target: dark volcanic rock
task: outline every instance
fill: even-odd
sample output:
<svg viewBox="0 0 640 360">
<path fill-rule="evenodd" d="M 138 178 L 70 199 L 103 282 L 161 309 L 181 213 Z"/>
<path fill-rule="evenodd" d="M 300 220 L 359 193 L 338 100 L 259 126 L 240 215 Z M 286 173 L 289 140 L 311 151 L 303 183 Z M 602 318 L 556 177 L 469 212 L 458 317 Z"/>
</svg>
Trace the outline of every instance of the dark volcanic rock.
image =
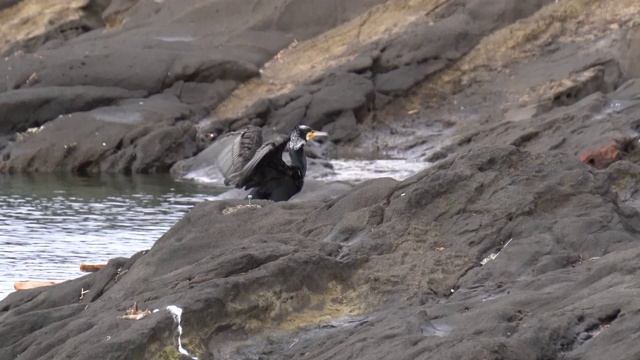
<svg viewBox="0 0 640 360">
<path fill-rule="evenodd" d="M 395 38 L 384 47 L 374 66 L 376 73 L 376 90 L 384 94 L 401 94 L 430 75 L 444 68 L 470 51 L 487 34 L 523 18 L 532 15 L 551 0 L 532 0 L 528 1 L 510 0 L 499 1 L 489 0 L 470 0 L 466 1 L 448 1 L 428 16 L 431 21 L 416 21 L 401 37 Z"/>
<path fill-rule="evenodd" d="M 309 126 L 319 129 L 328 124 L 336 120 L 339 115 L 345 111 L 352 111 L 357 114 L 360 119 L 364 118 L 368 110 L 368 103 L 373 100 L 373 85 L 371 81 L 362 76 L 345 72 L 344 74 L 333 74 L 323 81 L 322 85 L 322 89 L 314 93 L 305 115 L 305 120 Z"/>
<path fill-rule="evenodd" d="M 50 120 L 62 115 L 80 111 L 87 111 L 97 107 L 109 105 L 117 100 L 130 98 L 143 97 L 147 93 L 143 91 L 130 91 L 119 88 L 86 86 L 76 86 L 74 87 L 53 87 L 21 89 L 0 93 L 0 113 L 4 116 L 0 122 L 0 134 L 12 134 L 18 132 L 23 132 L 32 127 L 37 127 Z"/>
<path fill-rule="evenodd" d="M 567 153 L 529 154 L 513 147 L 479 148 L 400 182 L 386 178 L 364 183 L 330 202 L 257 203 L 263 207 L 236 207 L 238 201 L 207 202 L 197 206 L 148 250 L 128 260 L 116 259 L 99 272 L 55 286 L 13 293 L 0 303 L 0 358 L 47 359 L 135 359 L 178 358 L 175 326 L 165 306 L 182 307 L 183 347 L 200 358 L 291 359 L 392 359 L 552 359 L 634 359 L 640 352 L 640 345 L 633 338 L 638 320 L 636 288 L 638 276 L 640 213 L 628 205 L 637 203 L 639 167 L 623 160 L 604 170 L 594 170 Z M 139 309 L 161 309 L 138 321 L 118 319 L 136 301 Z M 90 291 L 79 299 L 81 290 Z"/>
<path fill-rule="evenodd" d="M 149 98 L 123 102 L 116 106 L 100 108 L 87 112 L 64 115 L 46 124 L 37 131 L 21 135 L 17 141 L 6 147 L 1 153 L 0 172 L 42 171 L 47 172 L 69 171 L 78 173 L 109 172 L 132 173 L 148 173 L 167 172 L 176 161 L 189 157 L 196 153 L 196 131 L 192 123 L 186 120 L 192 113 L 191 108 L 170 95 L 157 95 Z"/>
<path fill-rule="evenodd" d="M 193 144 L 196 136 L 191 127 L 226 98 L 239 84 L 259 75 L 259 68 L 295 39 L 303 41 L 349 20 L 383 0 L 358 0 L 346 4 L 322 1 L 281 0 L 265 3 L 230 0 L 189 0 L 154 2 L 98 0 L 76 5 L 65 13 L 64 8 L 57 8 L 48 32 L 46 23 L 36 30 L 45 32 L 10 46 L 0 68 L 0 111 L 4 117 L 0 125 L 0 148 L 7 147 L 0 158 L 0 171 L 74 171 L 165 172 L 177 161 L 195 155 L 202 147 Z M 139 118 L 128 106 L 113 105 L 117 108 L 100 108 L 123 98 L 146 103 L 158 101 L 141 98 L 161 93 L 175 97 L 161 104 L 161 109 L 146 109 L 159 115 L 154 120 L 145 115 L 132 127 L 131 118 Z M 37 135 L 17 136 L 11 144 L 6 143 L 14 134 L 44 124 Z M 111 125 L 81 112 L 91 110 L 101 114 L 109 113 Z M 323 123 L 325 114 L 321 107 L 314 121 Z M 79 32 L 55 33 L 66 27 L 78 28 Z M 92 30 L 105 26 L 99 16 L 103 16 L 110 29 Z M 297 124 L 304 112 L 287 123 Z M 61 114 L 76 120 L 57 119 Z M 190 119 L 189 124 L 181 123 L 186 118 Z M 235 126 L 250 124 L 249 120 Z M 355 102 L 363 103 L 359 96 Z M 350 98 L 341 93 L 347 102 Z"/>
<path fill-rule="evenodd" d="M 296 74 L 296 67 L 306 70 L 297 72 L 305 81 L 294 78 L 287 83 L 290 92 L 269 98 L 258 98 L 252 103 L 245 104 L 247 111 L 230 113 L 224 110 L 222 117 L 235 118 L 236 122 L 231 128 L 238 128 L 251 123 L 285 133 L 295 125 L 303 122 L 317 128 L 328 126 L 327 130 L 345 130 L 345 134 L 337 134 L 334 140 L 341 148 L 348 149 L 345 153 L 358 153 L 349 147 L 349 142 L 357 138 L 361 130 L 370 127 L 360 125 L 368 119 L 376 126 L 376 111 L 382 108 L 394 98 L 409 94 L 413 87 L 441 71 L 451 67 L 490 34 L 523 18 L 531 16 L 551 1 L 547 0 L 532 0 L 524 2 L 509 0 L 494 1 L 478 0 L 448 1 L 439 5 L 423 3 L 414 4 L 416 17 L 411 17 L 401 25 L 391 26 L 389 35 L 369 42 L 362 42 L 359 36 L 349 42 L 337 34 L 331 34 L 326 41 L 337 41 L 336 47 L 346 48 L 342 55 L 332 56 L 322 52 L 322 43 L 315 49 L 307 44 L 307 50 L 312 53 L 306 56 L 292 51 L 292 58 L 303 59 L 316 64 L 311 66 L 294 62 L 290 64 Z M 270 71 L 269 66 L 265 67 L 263 83 L 266 88 L 271 88 L 269 84 L 287 77 L 285 64 L 277 70 Z M 364 28 L 377 21 L 385 25 L 386 18 L 377 18 L 376 10 L 371 10 L 356 29 L 345 28 L 344 32 L 365 32 Z M 366 142 L 366 147 L 375 151 L 389 147 L 389 139 L 377 138 L 374 145 Z M 390 1 L 383 7 L 392 18 L 397 7 L 412 7 L 401 2 Z M 328 63 L 336 62 L 335 66 L 316 63 L 316 57 L 326 58 Z M 251 99 L 252 86 L 240 93 Z M 403 122 L 400 115 L 396 113 L 390 121 Z M 325 72 L 312 71 L 317 66 L 325 66 Z M 287 53 L 280 59 L 280 63 L 287 64 Z M 419 99 L 411 107 L 419 107 L 423 99 Z M 242 98 L 237 92 L 235 97 Z M 354 126 L 353 117 L 357 120 Z M 363 148 L 360 142 L 357 147 Z"/>
</svg>

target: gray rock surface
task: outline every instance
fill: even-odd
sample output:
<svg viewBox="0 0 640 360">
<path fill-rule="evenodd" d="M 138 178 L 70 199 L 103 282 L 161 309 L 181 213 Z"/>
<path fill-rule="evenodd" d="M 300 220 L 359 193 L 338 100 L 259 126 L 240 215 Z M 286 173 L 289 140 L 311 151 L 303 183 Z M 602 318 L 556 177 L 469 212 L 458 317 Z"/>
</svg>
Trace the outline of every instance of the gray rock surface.
<svg viewBox="0 0 640 360">
<path fill-rule="evenodd" d="M 176 161 L 194 156 L 200 149 L 192 146 L 196 136 L 186 129 L 194 126 L 231 93 L 239 84 L 259 75 L 259 68 L 295 39 L 302 41 L 349 20 L 383 0 L 361 0 L 344 4 L 340 2 L 281 0 L 275 2 L 190 0 L 186 1 L 150 2 L 124 1 L 87 1 L 83 13 L 88 18 L 95 15 L 95 9 L 103 9 L 108 29 L 87 27 L 81 36 L 59 39 L 37 46 L 53 36 L 48 33 L 21 43 L 21 51 L 8 50 L 0 69 L 0 102 L 5 118 L 0 121 L 0 131 L 8 134 L 0 145 L 4 149 L 0 157 L 2 172 L 100 171 L 111 172 L 167 172 Z M 78 151 L 72 165 L 63 154 L 68 143 L 82 143 L 94 140 L 86 136 L 96 130 L 93 121 L 67 123 L 63 126 L 58 116 L 85 117 L 81 112 L 87 110 L 126 112 L 131 111 L 127 105 L 119 109 L 101 109 L 122 98 L 149 103 L 160 93 L 172 94 L 176 99 L 162 102 L 168 113 L 154 119 L 145 118 L 135 130 L 137 136 L 133 143 L 127 145 L 130 126 L 116 126 L 108 130 L 110 139 L 98 139 L 104 151 Z M 26 142 L 6 137 L 51 122 L 40 131 L 28 135 L 33 140 Z M 134 160 L 110 155 L 123 153 L 125 158 L 135 153 L 138 157 Z M 159 137 L 163 138 L 154 149 L 148 145 Z M 61 131 L 64 126 L 73 126 L 76 132 Z M 35 113 L 25 111 L 25 107 L 36 108 Z M 157 129 L 159 121 L 166 129 Z M 134 149 L 122 149 L 128 145 Z M 16 141 L 6 144 L 7 139 Z"/>
<path fill-rule="evenodd" d="M 13 293 L 0 303 L 0 358 L 144 359 L 178 358 L 176 327 L 165 306 L 174 305 L 182 307 L 183 347 L 198 358 L 213 359 L 229 356 L 251 359 L 289 359 L 305 357 L 317 359 L 416 359 L 485 358 L 517 359 L 564 358 L 568 359 L 635 358 L 640 347 L 630 334 L 636 326 L 637 238 L 640 231 L 640 216 L 635 207 L 640 166 L 623 161 L 606 170 L 596 171 L 567 154 L 531 154 L 512 147 L 482 147 L 400 182 L 388 178 L 365 182 L 339 198 L 326 202 L 257 203 L 261 208 L 235 208 L 241 202 L 230 200 L 201 203 L 146 251 L 128 259 L 115 259 L 99 272 L 52 287 Z M 139 320 L 119 319 L 135 301 L 139 309 L 161 309 Z M 89 290 L 80 300 L 80 290 Z"/>
<path fill-rule="evenodd" d="M 309 182 L 304 191 L 290 202 L 277 204 L 257 201 L 250 208 L 237 192 L 220 201 L 200 203 L 152 246 L 129 259 L 114 259 L 101 271 L 54 286 L 14 293 L 0 302 L 0 359 L 187 359 L 178 349 L 177 327 L 166 306 L 182 307 L 182 347 L 202 359 L 635 359 L 639 357 L 637 301 L 640 218 L 638 197 L 640 106 L 638 1 L 568 0 L 333 1 L 281 0 L 269 2 L 218 0 L 74 1 L 72 15 L 88 6 L 87 14 L 58 19 L 37 35 L 1 47 L 7 58 L 0 61 L 0 172 L 171 172 L 177 179 L 199 170 L 212 178 L 207 132 L 217 135 L 251 124 L 263 127 L 266 137 L 303 122 L 336 134 L 313 155 L 360 154 L 363 158 L 394 157 L 433 161 L 435 165 L 401 182 L 385 177 L 355 185 Z M 159 309 L 138 320 L 121 319 L 135 302 L 140 310 Z M 0 1 L 0 35 L 9 11 Z M 331 172 L 320 158 L 311 171 Z M 75 27 L 80 20 L 96 24 L 96 9 L 101 9 L 99 24 Z M 76 30 L 58 35 L 66 25 Z"/>
</svg>

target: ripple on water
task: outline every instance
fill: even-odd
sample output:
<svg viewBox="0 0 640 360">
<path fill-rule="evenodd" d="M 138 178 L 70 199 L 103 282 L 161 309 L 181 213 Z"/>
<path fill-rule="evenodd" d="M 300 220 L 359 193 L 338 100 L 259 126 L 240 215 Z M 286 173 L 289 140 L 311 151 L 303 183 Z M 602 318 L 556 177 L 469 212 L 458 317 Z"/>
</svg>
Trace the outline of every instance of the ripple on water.
<svg viewBox="0 0 640 360">
<path fill-rule="evenodd" d="M 79 270 L 79 264 L 85 262 L 104 262 L 115 257 L 130 256 L 141 250 L 147 249 L 174 224 L 196 203 L 213 198 L 223 190 L 218 188 L 197 186 L 192 184 L 175 184 L 168 179 L 155 177 L 127 178 L 122 177 L 89 179 L 83 178 L 58 178 L 39 175 L 38 177 L 12 176 L 0 176 L 0 275 L 0 300 L 13 290 L 13 282 L 28 280 L 67 280 L 83 275 Z"/>
<path fill-rule="evenodd" d="M 384 177 L 390 177 L 399 180 L 403 180 L 432 165 L 427 162 L 417 162 L 400 159 L 398 160 L 331 160 L 330 162 L 334 168 L 334 172 L 326 174 L 319 179 L 325 181 L 335 181 L 358 182 L 370 179 Z"/>
</svg>

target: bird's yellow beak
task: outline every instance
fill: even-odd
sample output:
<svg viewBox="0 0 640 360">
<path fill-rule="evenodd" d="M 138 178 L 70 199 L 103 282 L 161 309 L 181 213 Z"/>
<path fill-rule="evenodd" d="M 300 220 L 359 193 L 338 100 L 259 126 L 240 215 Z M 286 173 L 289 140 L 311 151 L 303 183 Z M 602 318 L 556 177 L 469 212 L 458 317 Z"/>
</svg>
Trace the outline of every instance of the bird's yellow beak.
<svg viewBox="0 0 640 360">
<path fill-rule="evenodd" d="M 308 141 L 316 137 L 326 136 L 330 135 L 326 132 L 316 131 L 314 130 L 310 132 L 309 132 L 306 137 Z"/>
</svg>

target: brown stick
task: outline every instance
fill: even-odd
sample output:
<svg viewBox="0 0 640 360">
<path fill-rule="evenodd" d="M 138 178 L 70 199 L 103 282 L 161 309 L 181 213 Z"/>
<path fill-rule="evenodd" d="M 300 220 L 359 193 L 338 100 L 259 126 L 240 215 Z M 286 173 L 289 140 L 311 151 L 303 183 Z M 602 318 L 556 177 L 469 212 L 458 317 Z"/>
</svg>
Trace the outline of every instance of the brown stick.
<svg viewBox="0 0 640 360">
<path fill-rule="evenodd" d="M 95 264 L 87 263 L 85 264 L 81 264 L 80 267 L 80 271 L 83 272 L 96 272 L 98 271 L 107 265 L 106 263 L 97 263 Z"/>
<path fill-rule="evenodd" d="M 53 281 L 25 281 L 15 282 L 14 285 L 14 289 L 18 291 L 23 290 L 31 289 L 40 287 L 53 285 L 64 282 L 64 280 L 57 280 Z"/>
</svg>

